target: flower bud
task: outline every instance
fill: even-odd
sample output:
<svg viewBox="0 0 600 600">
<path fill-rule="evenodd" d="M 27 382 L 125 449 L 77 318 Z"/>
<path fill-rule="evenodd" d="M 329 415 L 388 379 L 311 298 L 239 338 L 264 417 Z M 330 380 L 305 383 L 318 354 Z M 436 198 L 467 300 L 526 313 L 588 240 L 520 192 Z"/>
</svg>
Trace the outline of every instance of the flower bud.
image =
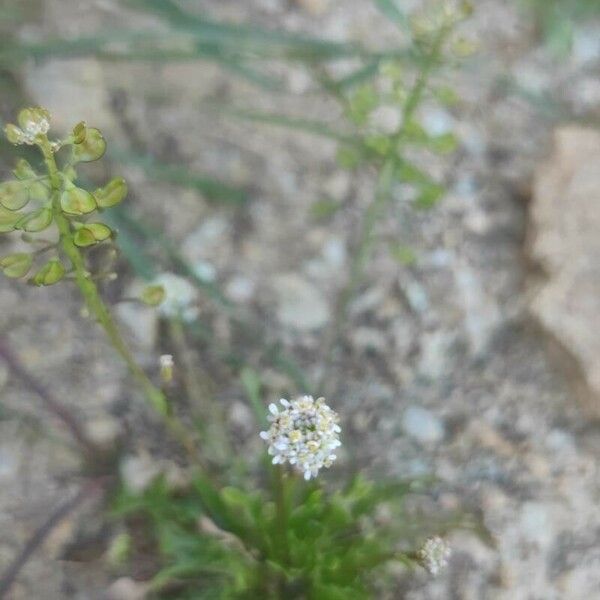
<svg viewBox="0 0 600 600">
<path fill-rule="evenodd" d="M 435 576 L 445 567 L 447 566 L 451 551 L 447 542 L 438 535 L 428 538 L 418 553 L 419 561 L 424 568 L 431 574 Z"/>
<path fill-rule="evenodd" d="M 7 124 L 4 129 L 5 135 L 7 139 L 11 144 L 18 145 L 22 144 L 24 142 L 24 138 L 22 130 L 14 124 Z"/>
<path fill-rule="evenodd" d="M 165 298 L 166 294 L 165 288 L 161 285 L 150 285 L 145 288 L 142 292 L 140 296 L 140 301 L 149 306 L 157 306 L 161 304 Z"/>
<path fill-rule="evenodd" d="M 168 354 L 164 354 L 166 355 L 161 355 L 159 360 L 160 364 L 160 373 L 161 379 L 164 383 L 168 383 L 172 381 L 173 377 L 173 369 L 174 365 L 173 356 Z"/>
</svg>

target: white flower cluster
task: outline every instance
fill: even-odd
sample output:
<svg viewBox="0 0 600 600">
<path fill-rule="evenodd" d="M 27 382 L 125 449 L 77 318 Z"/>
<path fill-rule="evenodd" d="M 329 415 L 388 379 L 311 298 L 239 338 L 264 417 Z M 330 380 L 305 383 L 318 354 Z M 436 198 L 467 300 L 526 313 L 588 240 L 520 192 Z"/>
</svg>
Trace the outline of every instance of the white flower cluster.
<svg viewBox="0 0 600 600">
<path fill-rule="evenodd" d="M 434 536 L 427 539 L 423 546 L 419 551 L 418 554 L 421 565 L 431 574 L 435 576 L 444 568 L 448 565 L 448 560 L 451 554 L 451 550 L 447 542 L 442 538 L 438 536 Z"/>
<path fill-rule="evenodd" d="M 316 477 L 320 469 L 324 467 L 328 468 L 336 460 L 335 449 L 341 445 L 339 434 L 341 430 L 338 424 L 340 418 L 325 402 L 324 397 L 314 400 L 312 396 L 304 396 L 290 402 L 284 399 L 279 400 L 284 410 L 280 410 L 274 403 L 269 405 L 271 427 L 266 431 L 261 432 L 259 436 L 269 444 L 268 453 L 273 456 L 272 464 L 281 464 L 288 462 L 302 472 L 306 480 Z"/>
<path fill-rule="evenodd" d="M 44 109 L 36 108 L 22 110 L 19 116 L 19 122 L 20 128 L 12 125 L 12 143 L 32 145 L 34 144 L 38 135 L 44 135 L 49 131 L 50 125 L 50 114 Z"/>
</svg>

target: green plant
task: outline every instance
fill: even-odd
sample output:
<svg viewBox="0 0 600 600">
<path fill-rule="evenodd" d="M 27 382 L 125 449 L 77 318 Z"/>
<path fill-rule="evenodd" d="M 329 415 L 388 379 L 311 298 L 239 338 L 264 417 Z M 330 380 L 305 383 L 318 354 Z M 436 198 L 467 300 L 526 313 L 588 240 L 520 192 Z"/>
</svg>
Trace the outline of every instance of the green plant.
<svg viewBox="0 0 600 600">
<path fill-rule="evenodd" d="M 236 487 L 223 487 L 218 493 L 201 477 L 193 478 L 185 492 L 171 490 L 161 479 L 139 497 L 122 492 L 114 503 L 118 516 L 144 515 L 144 527 L 165 558 L 165 566 L 152 580 L 149 589 L 162 598 L 274 598 L 323 600 L 372 598 L 387 577 L 385 565 L 395 561 L 410 570 L 423 561 L 417 552 L 426 538 L 427 523 L 419 524 L 402 510 L 404 498 L 419 487 L 413 483 L 374 484 L 358 477 L 340 491 L 329 492 L 314 484 L 305 484 L 287 474 L 283 479 L 284 521 L 280 516 L 277 501 L 263 490 L 246 491 Z M 377 510 L 390 505 L 394 507 L 393 517 L 381 517 Z"/>
<path fill-rule="evenodd" d="M 367 598 L 372 593 L 379 568 L 391 561 L 399 561 L 410 568 L 419 562 L 431 570 L 442 566 L 446 559 L 444 542 L 439 542 L 439 552 L 418 553 L 426 526 L 410 531 L 410 520 L 401 515 L 402 499 L 414 489 L 411 483 L 371 484 L 358 477 L 342 491 L 329 491 L 296 476 L 297 470 L 309 480 L 335 461 L 340 431 L 337 414 L 321 400 L 306 396 L 290 402 L 283 400 L 281 410 L 271 403 L 267 419 L 262 408 L 260 378 L 246 369 L 242 377 L 258 422 L 270 427 L 259 435 L 267 442 L 274 466 L 267 469 L 271 484 L 254 489 L 261 478 L 245 477 L 235 485 L 228 485 L 235 471 L 215 477 L 209 443 L 199 446 L 195 435 L 175 415 L 163 390 L 137 365 L 100 293 L 86 260 L 86 251 L 101 244 L 113 244 L 113 231 L 97 219 L 95 215 L 122 202 L 128 191 L 124 179 L 116 177 L 91 193 L 80 186 L 77 170 L 80 164 L 101 159 L 107 145 L 99 131 L 79 122 L 67 137 L 57 140 L 49 139 L 50 115 L 43 108 L 26 108 L 19 113 L 17 125 L 9 124 L 4 131 L 12 144 L 36 146 L 42 154 L 45 172 L 36 171 L 25 159 L 19 159 L 11 180 L 0 184 L 0 225 L 3 232 L 21 231 L 23 241 L 34 246 L 35 250 L 15 252 L 0 259 L 0 267 L 7 277 L 25 279 L 35 286 L 50 286 L 66 279 L 75 282 L 90 314 L 103 329 L 117 354 L 124 360 L 149 403 L 187 452 L 192 471 L 189 486 L 174 491 L 160 479 L 143 495 L 132 495 L 124 489 L 115 500 L 117 514 L 143 516 L 150 522 L 153 539 L 166 565 L 154 577 L 149 588 L 168 597 L 273 598 Z M 151 306 L 169 303 L 169 293 L 158 284 L 146 288 L 138 300 Z M 377 524 L 377 506 L 389 501 L 396 511 L 393 526 Z M 162 379 L 166 386 L 173 378 L 173 359 L 165 354 L 160 361 Z M 87 452 L 86 461 L 94 460 L 94 448 Z M 176 302 L 168 309 L 178 311 L 182 306 Z M 228 456 L 225 464 L 230 468 L 234 457 Z M 55 242 L 37 237 L 43 232 Z M 226 430 L 217 430 L 224 439 Z"/>
<path fill-rule="evenodd" d="M 64 279 L 75 283 L 90 314 L 105 332 L 116 353 L 124 360 L 148 402 L 186 453 L 187 481 L 176 488 L 162 476 L 141 493 L 133 493 L 123 484 L 113 496 L 113 513 L 127 522 L 129 531 L 117 539 L 109 556 L 117 563 L 133 552 L 155 552 L 161 563 L 148 584 L 149 593 L 166 598 L 302 598 L 316 600 L 370 598 L 384 592 L 390 573 L 385 567 L 394 561 L 405 567 L 405 574 L 420 564 L 434 574 L 447 562 L 448 546 L 440 536 L 456 526 L 472 527 L 474 523 L 462 515 L 422 516 L 404 500 L 425 493 L 425 482 L 373 482 L 354 476 L 349 484 L 325 486 L 314 480 L 321 469 L 334 465 L 341 430 L 336 413 L 320 399 L 304 396 L 265 411 L 259 375 L 238 360 L 242 382 L 262 432 L 271 460 L 259 465 L 250 458 L 235 459 L 218 408 L 203 392 L 199 365 L 195 365 L 186 345 L 186 331 L 202 333 L 201 326 L 180 298 L 171 297 L 170 285 L 161 285 L 148 258 L 129 252 L 151 284 L 136 300 L 163 311 L 168 320 L 177 362 L 168 354 L 160 359 L 160 385 L 137 364 L 99 291 L 98 280 L 113 276 L 110 264 L 105 271 L 93 273 L 86 255 L 94 248 L 116 243 L 112 223 L 138 234 L 156 238 L 169 258 L 227 311 L 235 312 L 217 289 L 193 274 L 172 245 L 118 207 L 128 192 L 125 181 L 117 177 L 90 193 L 78 167 L 101 158 L 107 146 L 100 132 L 80 122 L 64 139 L 49 139 L 50 116 L 42 107 L 21 110 L 17 125 L 7 124 L 6 135 L 11 144 L 34 146 L 42 153 L 42 168 L 19 159 L 12 179 L 0 184 L 0 232 L 18 232 L 32 250 L 16 252 L 0 259 L 0 268 L 7 277 L 26 279 L 35 286 L 51 286 Z M 445 153 L 455 148 L 452 134 L 430 135 L 419 121 L 419 108 L 427 101 L 453 102 L 453 95 L 446 87 L 432 84 L 432 77 L 450 51 L 463 52 L 465 45 L 454 37 L 454 28 L 469 8 L 435 10 L 424 19 L 410 21 L 388 0 L 379 0 L 378 5 L 413 37 L 411 71 L 407 72 L 395 55 L 375 57 L 351 77 L 336 81 L 316 64 L 313 71 L 323 90 L 335 97 L 344 111 L 349 131 L 339 132 L 323 123 L 236 110 L 239 116 L 329 136 L 339 141 L 338 161 L 344 169 L 368 168 L 377 174 L 376 191 L 362 218 L 348 281 L 339 298 L 337 315 L 324 345 L 325 364 L 337 342 L 351 298 L 361 284 L 376 241 L 376 227 L 392 203 L 394 184 L 401 182 L 413 188 L 413 205 L 429 209 L 440 197 L 444 189 L 413 156 L 415 151 Z M 180 369 L 185 384 L 176 389 L 190 398 L 198 396 L 207 404 L 199 426 L 189 427 L 170 401 L 171 385 Z M 190 28 L 218 43 L 236 44 L 232 31 L 191 20 Z M 179 167 L 145 162 L 141 165 L 176 181 L 185 174 Z M 291 56 L 309 51 L 305 41 L 273 35 L 268 43 L 292 45 Z M 179 28 L 187 25 L 174 3 L 151 3 L 159 11 L 165 9 Z M 301 392 L 311 391 L 302 374 L 289 362 L 285 365 Z M 394 258 L 409 265 L 414 259 L 409 247 L 394 244 Z M 268 47 L 255 31 L 244 31 L 244 40 L 254 49 Z M 234 189 L 212 190 L 220 199 L 240 200 Z M 172 276 L 171 283 L 187 294 L 188 280 Z M 381 124 L 381 108 L 398 120 Z M 94 447 L 87 449 L 86 464 L 94 460 Z M 318 47 L 337 56 L 339 48 Z M 101 222 L 96 215 L 114 207 Z M 206 191 L 206 180 L 191 182 Z"/>
<path fill-rule="evenodd" d="M 403 202 L 418 210 L 432 209 L 445 194 L 444 182 L 431 177 L 427 166 L 433 155 L 447 155 L 456 149 L 458 142 L 451 131 L 429 132 L 422 120 L 422 108 L 434 105 L 451 106 L 458 101 L 457 94 L 439 77 L 441 70 L 473 52 L 473 45 L 457 32 L 457 27 L 473 12 L 469 2 L 439 2 L 427 7 L 420 13 L 409 17 L 391 0 L 377 0 L 376 4 L 384 14 L 396 24 L 404 37 L 409 37 L 408 52 L 392 51 L 345 77 L 334 78 L 320 65 L 314 65 L 314 75 L 322 91 L 337 101 L 343 113 L 343 128 L 325 122 L 279 114 L 262 113 L 246 108 L 224 108 L 225 113 L 247 120 L 304 132 L 332 139 L 338 144 L 337 159 L 340 168 L 364 172 L 368 177 L 375 173 L 374 195 L 362 213 L 352 248 L 349 278 L 338 296 L 334 319 L 322 345 L 322 362 L 327 367 L 333 358 L 346 321 L 348 305 L 364 281 L 365 271 L 378 240 L 377 231 L 379 223 L 390 215 L 396 204 L 394 192 L 401 183 L 404 193 Z M 312 208 L 317 219 L 329 216 L 342 208 L 337 204 L 319 199 Z M 331 391 L 332 381 L 330 369 L 325 368 L 317 389 Z M 392 255 L 398 260 L 398 244 L 393 242 L 390 246 Z M 411 249 L 404 246 L 401 260 L 406 261 Z"/>
</svg>

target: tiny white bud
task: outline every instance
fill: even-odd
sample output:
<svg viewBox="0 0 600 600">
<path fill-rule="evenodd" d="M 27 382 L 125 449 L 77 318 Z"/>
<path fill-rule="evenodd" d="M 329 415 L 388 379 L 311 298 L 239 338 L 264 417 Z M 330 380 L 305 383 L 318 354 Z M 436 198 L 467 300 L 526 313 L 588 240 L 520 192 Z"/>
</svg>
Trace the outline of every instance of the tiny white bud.
<svg viewBox="0 0 600 600">
<path fill-rule="evenodd" d="M 419 560 L 422 566 L 431 574 L 435 576 L 445 567 L 448 565 L 448 560 L 451 554 L 451 550 L 447 542 L 438 535 L 428 538 L 418 553 Z"/>
<path fill-rule="evenodd" d="M 168 383 L 172 380 L 173 376 L 173 371 L 174 363 L 173 356 L 169 354 L 164 354 L 166 355 L 161 355 L 159 360 L 160 366 L 160 372 L 161 378 L 164 383 Z"/>
</svg>

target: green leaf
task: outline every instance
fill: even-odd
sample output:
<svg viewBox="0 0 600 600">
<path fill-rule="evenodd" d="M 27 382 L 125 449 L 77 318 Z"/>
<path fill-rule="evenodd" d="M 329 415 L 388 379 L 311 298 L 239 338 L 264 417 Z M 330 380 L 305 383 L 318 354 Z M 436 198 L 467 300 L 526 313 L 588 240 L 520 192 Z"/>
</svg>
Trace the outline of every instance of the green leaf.
<svg viewBox="0 0 600 600">
<path fill-rule="evenodd" d="M 72 215 L 81 215 L 89 213 L 95 210 L 96 206 L 96 202 L 92 194 L 80 188 L 74 187 L 63 192 L 60 199 L 62 210 L 66 213 Z"/>
<path fill-rule="evenodd" d="M 20 219 L 17 224 L 17 228 L 21 229 L 27 232 L 38 232 L 44 230 L 51 225 L 53 216 L 52 209 L 48 207 L 45 207 L 26 215 Z"/>
<path fill-rule="evenodd" d="M 7 277 L 12 278 L 17 278 L 24 277 L 29 271 L 32 265 L 33 259 L 32 255 L 25 253 L 16 253 L 5 256 L 0 260 L 0 268 Z"/>
<path fill-rule="evenodd" d="M 63 278 L 65 274 L 65 270 L 61 262 L 57 259 L 51 260 L 36 273 L 33 278 L 33 283 L 38 286 L 44 286 L 53 285 Z"/>
<path fill-rule="evenodd" d="M 407 183 L 422 185 L 432 183 L 432 179 L 426 173 L 410 162 L 404 161 L 397 166 L 395 175 L 398 180 Z"/>
<path fill-rule="evenodd" d="M 379 100 L 377 93 L 374 87 L 368 83 L 358 88 L 351 98 L 349 105 L 349 118 L 357 125 L 366 125 L 369 114 L 377 107 Z"/>
<path fill-rule="evenodd" d="M 127 184 L 121 176 L 114 178 L 102 188 L 97 189 L 93 194 L 99 207 L 106 208 L 114 206 L 118 204 L 126 197 L 128 190 Z"/>
<path fill-rule="evenodd" d="M 360 163 L 362 156 L 360 151 L 358 148 L 351 146 L 341 146 L 337 152 L 336 159 L 339 165 L 344 169 L 350 170 L 356 168 Z"/>
<path fill-rule="evenodd" d="M 417 260 L 416 254 L 412 248 L 408 246 L 401 244 L 395 243 L 390 246 L 390 252 L 393 258 L 401 264 L 405 266 L 412 266 L 416 264 Z"/>
<path fill-rule="evenodd" d="M 458 141 L 453 133 L 448 133 L 429 138 L 428 145 L 433 151 L 443 154 L 451 153 L 455 151 L 458 145 Z"/>
<path fill-rule="evenodd" d="M 311 217 L 318 221 L 324 221 L 330 218 L 341 208 L 341 204 L 333 200 L 325 198 L 326 199 L 319 200 L 313 203 L 310 208 Z"/>
<path fill-rule="evenodd" d="M 392 142 L 390 137 L 382 135 L 372 135 L 365 138 L 365 145 L 369 148 L 373 150 L 378 154 L 382 156 L 387 155 L 390 151 L 392 146 Z"/>
<path fill-rule="evenodd" d="M 88 128 L 84 140 L 80 143 L 73 146 L 73 158 L 75 162 L 90 162 L 100 159 L 104 154 L 106 150 L 106 143 L 100 131 L 95 128 Z"/>
<path fill-rule="evenodd" d="M 4 183 L 0 184 L 0 205 L 9 210 L 18 210 L 24 207 L 29 202 L 30 196 L 28 188 L 22 181 L 9 181 Z"/>
<path fill-rule="evenodd" d="M 436 184 L 430 184 L 422 188 L 414 201 L 415 208 L 424 209 L 428 209 L 434 207 L 443 196 L 445 192 L 445 188 L 443 186 Z"/>
</svg>

